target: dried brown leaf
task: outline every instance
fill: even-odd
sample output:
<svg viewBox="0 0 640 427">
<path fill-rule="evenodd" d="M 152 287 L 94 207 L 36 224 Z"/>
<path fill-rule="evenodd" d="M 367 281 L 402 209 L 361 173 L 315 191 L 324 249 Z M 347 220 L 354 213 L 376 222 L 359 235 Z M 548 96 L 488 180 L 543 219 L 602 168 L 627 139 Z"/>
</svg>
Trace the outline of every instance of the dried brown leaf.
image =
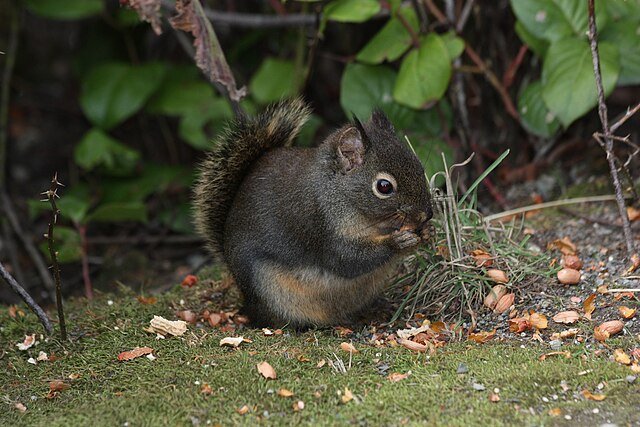
<svg viewBox="0 0 640 427">
<path fill-rule="evenodd" d="M 294 394 L 293 392 L 289 390 L 284 388 L 280 388 L 277 392 L 278 395 L 282 397 L 290 397 L 294 396 Z"/>
<path fill-rule="evenodd" d="M 162 33 L 160 7 L 161 9 L 161 0 L 120 0 L 120 4 L 128 6 L 136 12 L 142 21 L 148 22 L 151 26 L 156 35 L 160 35 Z"/>
<path fill-rule="evenodd" d="M 470 341 L 471 340 L 475 342 L 480 344 L 488 342 L 490 340 L 496 335 L 497 329 L 493 329 L 492 331 L 483 331 L 476 333 L 470 333 L 468 337 Z"/>
<path fill-rule="evenodd" d="M 539 361 L 543 361 L 552 356 L 563 356 L 566 358 L 570 358 L 572 354 L 568 351 L 553 351 L 555 352 L 550 352 L 539 356 Z"/>
<path fill-rule="evenodd" d="M 538 330 L 545 329 L 548 327 L 548 322 L 546 316 L 540 313 L 535 312 L 531 312 L 529 315 L 529 321 L 532 326 Z"/>
<path fill-rule="evenodd" d="M 577 251 L 575 244 L 573 244 L 569 238 L 565 236 L 561 239 L 555 240 L 551 242 L 547 245 L 547 249 L 557 249 L 565 255 L 575 255 Z"/>
<path fill-rule="evenodd" d="M 269 379 L 274 379 L 274 381 L 277 377 L 276 371 L 274 369 L 268 362 L 264 361 L 259 363 L 256 366 L 258 371 L 264 378 Z"/>
<path fill-rule="evenodd" d="M 352 400 L 353 400 L 353 395 L 351 391 L 347 388 L 345 387 L 344 391 L 341 397 L 341 400 L 344 405 Z"/>
<path fill-rule="evenodd" d="M 584 301 L 583 305 L 583 309 L 585 313 L 585 315 L 584 315 L 587 319 L 591 320 L 591 316 L 595 309 L 595 304 L 596 294 L 592 294 Z"/>
<path fill-rule="evenodd" d="M 244 337 L 225 337 L 220 340 L 219 345 L 222 346 L 227 346 L 231 347 L 236 348 L 244 341 Z"/>
<path fill-rule="evenodd" d="M 514 333 L 520 333 L 529 330 L 532 326 L 528 318 L 521 317 L 519 318 L 509 319 L 508 322 L 510 331 Z"/>
<path fill-rule="evenodd" d="M 589 391 L 585 389 L 581 393 L 586 399 L 596 401 L 603 401 L 606 397 L 605 395 L 601 394 L 594 394 Z"/>
<path fill-rule="evenodd" d="M 146 347 L 137 347 L 129 351 L 125 351 L 120 353 L 117 357 L 119 361 L 126 361 L 134 359 L 152 353 L 153 349 L 149 347 L 145 346 Z"/>
<path fill-rule="evenodd" d="M 347 352 L 354 353 L 359 353 L 359 351 L 355 348 L 351 342 L 343 342 L 340 344 L 340 348 L 345 351 Z"/>
<path fill-rule="evenodd" d="M 410 372 L 403 374 L 395 372 L 388 375 L 387 378 L 390 382 L 398 382 L 405 379 L 409 377 L 410 373 Z"/>
<path fill-rule="evenodd" d="M 613 353 L 614 359 L 617 362 L 624 365 L 630 365 L 631 363 L 631 358 L 627 355 L 623 349 L 615 349 Z"/>
<path fill-rule="evenodd" d="M 626 306 L 620 306 L 618 309 L 621 315 L 624 319 L 629 319 L 633 318 L 636 313 L 636 309 L 633 309 Z"/>
</svg>

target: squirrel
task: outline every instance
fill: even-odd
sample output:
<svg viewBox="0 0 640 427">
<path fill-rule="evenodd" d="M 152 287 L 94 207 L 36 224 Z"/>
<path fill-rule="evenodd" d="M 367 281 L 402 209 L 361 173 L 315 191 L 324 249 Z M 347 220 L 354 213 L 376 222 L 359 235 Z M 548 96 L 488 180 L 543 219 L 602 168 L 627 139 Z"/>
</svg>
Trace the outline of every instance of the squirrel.
<svg viewBox="0 0 640 427">
<path fill-rule="evenodd" d="M 384 284 L 406 253 L 429 238 L 432 213 L 429 190 L 422 165 L 412 150 L 399 140 L 392 124 L 382 111 L 375 109 L 369 121 L 364 124 L 357 120 L 336 130 L 315 148 L 292 147 L 293 142 L 311 113 L 305 102 L 298 98 L 281 101 L 255 117 L 239 116 L 221 134 L 201 165 L 194 191 L 195 228 L 205 239 L 212 254 L 225 262 L 244 296 L 244 311 L 254 326 L 301 328 L 349 323 L 382 292 Z"/>
</svg>

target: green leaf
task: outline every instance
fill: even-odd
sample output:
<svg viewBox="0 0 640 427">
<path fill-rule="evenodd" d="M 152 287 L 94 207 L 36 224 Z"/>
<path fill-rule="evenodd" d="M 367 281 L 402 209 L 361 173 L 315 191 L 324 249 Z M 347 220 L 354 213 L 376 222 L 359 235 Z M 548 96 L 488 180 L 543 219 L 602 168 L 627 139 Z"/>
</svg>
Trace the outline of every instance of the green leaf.
<svg viewBox="0 0 640 427">
<path fill-rule="evenodd" d="M 196 234 L 193 225 L 193 221 L 191 205 L 188 203 L 181 203 L 159 213 L 159 218 L 161 222 L 175 232 L 183 234 Z"/>
<path fill-rule="evenodd" d="M 158 87 L 161 82 L 165 68 L 160 64 L 148 64 L 140 66 L 133 66 L 121 63 L 107 63 L 94 68 L 83 79 L 80 103 L 84 112 L 94 125 L 107 129 L 114 127 L 134 114 L 139 110 Z"/>
<path fill-rule="evenodd" d="M 569 36 L 574 36 L 586 39 L 587 23 L 588 16 L 587 11 L 587 2 L 582 0 L 510 0 L 513 12 L 522 24 L 534 37 L 550 41 L 557 41 Z M 607 14 L 602 1 L 596 1 L 596 20 L 600 31 L 607 26 Z"/>
<path fill-rule="evenodd" d="M 342 77 L 341 84 L 340 104 L 347 115 L 355 114 L 360 120 L 365 120 L 371 115 L 373 108 L 381 108 L 387 115 L 398 130 L 403 132 L 412 130 L 418 133 L 435 136 L 441 132 L 441 120 L 436 109 L 424 110 L 415 110 L 399 104 L 393 100 L 392 93 L 397 74 L 393 69 L 383 65 L 375 66 L 352 63 L 347 65 Z"/>
<path fill-rule="evenodd" d="M 84 18 L 98 14 L 103 10 L 103 0 L 24 0 L 27 9 L 34 13 L 48 18 L 62 20 L 71 20 Z"/>
<path fill-rule="evenodd" d="M 279 100 L 282 98 L 293 96 L 297 91 L 297 83 L 300 77 L 296 75 L 296 68 L 293 62 L 291 61 L 274 58 L 266 58 L 252 78 L 250 84 L 250 89 L 251 93 L 256 100 L 261 103 L 267 103 Z"/>
<path fill-rule="evenodd" d="M 104 203 L 127 202 L 143 202 L 151 195 L 165 192 L 169 187 L 186 189 L 191 186 L 193 173 L 191 169 L 181 166 L 175 166 L 160 164 L 145 164 L 139 175 L 133 177 L 121 178 L 106 178 L 102 180 L 101 184 L 103 196 L 101 200 Z"/>
<path fill-rule="evenodd" d="M 457 36 L 454 31 L 450 31 L 442 35 L 442 39 L 447 49 L 448 54 L 451 61 L 455 60 L 455 59 L 461 55 L 464 50 L 465 46 L 464 40 Z"/>
<path fill-rule="evenodd" d="M 448 86 L 451 76 L 451 64 L 447 48 L 441 36 L 431 33 L 422 39 L 420 48 L 412 50 L 402 61 L 392 97 L 399 103 L 414 108 L 423 108 L 432 102 L 439 100 L 444 94 Z"/>
<path fill-rule="evenodd" d="M 328 20 L 342 22 L 362 22 L 366 21 L 377 14 L 381 9 L 380 4 L 378 0 L 335 0 L 331 2 L 324 8 L 323 19 Z"/>
<path fill-rule="evenodd" d="M 355 58 L 359 61 L 371 64 L 377 64 L 386 60 L 393 61 L 399 58 L 412 44 L 412 39 L 410 34 L 397 16 L 393 16 L 385 25 L 365 46 Z M 414 10 L 410 7 L 404 7 L 399 9 L 397 13 L 402 15 L 417 35 L 419 31 L 418 19 Z"/>
<path fill-rule="evenodd" d="M 73 223 L 79 224 L 83 223 L 90 206 L 90 202 L 88 198 L 80 198 L 68 195 L 63 195 L 57 203 L 59 209 L 62 217 L 70 219 Z"/>
<path fill-rule="evenodd" d="M 569 38 L 552 44 L 549 49 L 545 58 L 542 72 L 543 98 L 549 110 L 556 114 L 562 124 L 566 127 L 590 110 L 597 104 L 597 95 L 592 65 L 591 51 L 587 42 L 573 38 Z M 618 50 L 609 43 L 601 42 L 599 48 L 603 87 L 607 95 L 615 88 L 620 70 Z"/>
<path fill-rule="evenodd" d="M 528 85 L 521 93 L 518 99 L 518 109 L 523 124 L 528 131 L 537 135 L 547 138 L 555 134 L 560 127 L 560 123 L 552 112 L 546 106 L 542 97 L 542 84 L 538 81 Z"/>
<path fill-rule="evenodd" d="M 640 22 L 640 1 L 636 0 L 607 0 L 604 5 L 610 18 L 612 21 L 625 20 L 630 20 L 634 22 Z"/>
<path fill-rule="evenodd" d="M 139 157 L 138 152 L 130 148 L 109 136 L 99 129 L 93 128 L 85 134 L 74 150 L 74 158 L 77 164 L 86 170 L 90 170 L 98 167 L 102 167 L 109 172 L 118 175 L 126 174 L 131 172 L 135 166 Z"/>
<path fill-rule="evenodd" d="M 623 19 L 618 22 L 611 23 L 604 31 L 599 34 L 599 42 L 609 42 L 619 50 L 620 54 L 620 64 L 621 68 L 620 75 L 618 82 L 619 85 L 632 85 L 640 83 L 640 20 L 636 20 L 631 14 L 629 19 Z"/>
<path fill-rule="evenodd" d="M 146 207 L 142 202 L 136 201 L 131 202 L 106 203 L 99 206 L 87 216 L 87 222 L 117 222 L 126 221 L 147 222 L 147 214 Z"/>
<path fill-rule="evenodd" d="M 61 226 L 56 226 L 53 233 L 54 239 L 53 247 L 57 254 L 57 261 L 62 264 L 76 261 L 80 259 L 82 255 L 81 248 L 81 242 L 79 233 L 73 228 Z M 48 246 L 48 242 L 46 240 L 39 245 L 40 250 L 44 253 L 48 261 L 51 262 Z"/>
<path fill-rule="evenodd" d="M 542 57 L 545 55 L 547 50 L 549 46 L 549 42 L 543 39 L 538 38 L 528 31 L 521 21 L 516 21 L 515 30 L 518 35 L 524 44 L 528 46 L 537 56 Z"/>
</svg>

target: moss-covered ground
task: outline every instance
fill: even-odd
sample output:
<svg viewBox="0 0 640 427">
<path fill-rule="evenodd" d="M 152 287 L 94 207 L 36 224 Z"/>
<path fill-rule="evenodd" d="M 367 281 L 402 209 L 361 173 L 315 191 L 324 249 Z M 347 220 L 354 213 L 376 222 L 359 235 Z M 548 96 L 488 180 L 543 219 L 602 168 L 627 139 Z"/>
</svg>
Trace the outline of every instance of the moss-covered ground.
<svg viewBox="0 0 640 427">
<path fill-rule="evenodd" d="M 177 288 L 158 297 L 156 304 L 143 304 L 132 293 L 124 291 L 116 295 L 101 295 L 91 303 L 83 299 L 68 301 L 66 309 L 72 340 L 63 343 L 54 338 L 44 339 L 24 352 L 15 347 L 25 336 L 41 330 L 33 315 L 10 317 L 8 307 L 0 307 L 0 425 L 71 426 L 251 425 L 259 422 L 268 425 L 333 425 L 352 424 L 375 425 L 599 425 L 610 421 L 621 426 L 640 423 L 640 379 L 629 383 L 630 369 L 610 360 L 608 348 L 570 346 L 571 358 L 552 356 L 541 362 L 539 356 L 551 351 L 549 347 L 527 341 L 478 344 L 469 341 L 448 343 L 433 354 L 414 353 L 401 346 L 378 347 L 358 338 L 357 331 L 351 338 L 359 352 L 350 356 L 339 345 L 348 340 L 332 329 L 298 332 L 285 330 L 282 335 L 264 336 L 261 330 L 242 329 L 230 333 L 208 326 L 190 326 L 185 336 L 161 339 L 143 330 L 155 314 L 175 319 L 175 305 L 203 303 L 196 289 Z M 154 349 L 155 361 L 144 357 L 124 362 L 116 360 L 119 353 L 146 345 Z M 260 375 L 255 365 L 266 360 L 277 372 L 277 380 L 267 380 Z M 251 340 L 236 348 L 220 347 L 220 338 L 241 335 Z M 50 394 L 50 381 L 63 380 L 70 388 Z M 606 342 L 611 348 L 636 346 L 625 338 Z M 584 389 L 607 397 L 599 402 L 585 399 L 581 393 Z M 42 351 L 55 360 L 28 363 Z M 388 378 L 391 373 L 410 374 L 407 378 L 392 383 Z M 277 393 L 282 387 L 295 394 L 284 398 Z M 304 401 L 304 408 L 294 412 L 293 405 Z M 346 389 L 354 395 L 350 401 L 343 397 Z M 237 411 L 246 404 L 249 410 L 243 415 Z M 333 368 L 343 362 L 347 372 Z"/>
</svg>

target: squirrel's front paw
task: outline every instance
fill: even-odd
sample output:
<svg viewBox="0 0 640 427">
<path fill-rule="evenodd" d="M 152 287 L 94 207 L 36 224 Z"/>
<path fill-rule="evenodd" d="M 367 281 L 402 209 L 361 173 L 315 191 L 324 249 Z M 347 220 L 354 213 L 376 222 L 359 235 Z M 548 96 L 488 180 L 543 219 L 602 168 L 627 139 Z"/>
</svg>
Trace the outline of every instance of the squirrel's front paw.
<svg viewBox="0 0 640 427">
<path fill-rule="evenodd" d="M 435 228 L 433 224 L 429 223 L 424 226 L 420 232 L 420 237 L 422 242 L 425 243 L 431 240 L 432 240 L 435 235 Z"/>
<path fill-rule="evenodd" d="M 420 237 L 414 231 L 410 230 L 397 230 L 392 233 L 392 237 L 394 242 L 399 249 L 405 249 L 416 246 L 420 243 Z"/>
</svg>

